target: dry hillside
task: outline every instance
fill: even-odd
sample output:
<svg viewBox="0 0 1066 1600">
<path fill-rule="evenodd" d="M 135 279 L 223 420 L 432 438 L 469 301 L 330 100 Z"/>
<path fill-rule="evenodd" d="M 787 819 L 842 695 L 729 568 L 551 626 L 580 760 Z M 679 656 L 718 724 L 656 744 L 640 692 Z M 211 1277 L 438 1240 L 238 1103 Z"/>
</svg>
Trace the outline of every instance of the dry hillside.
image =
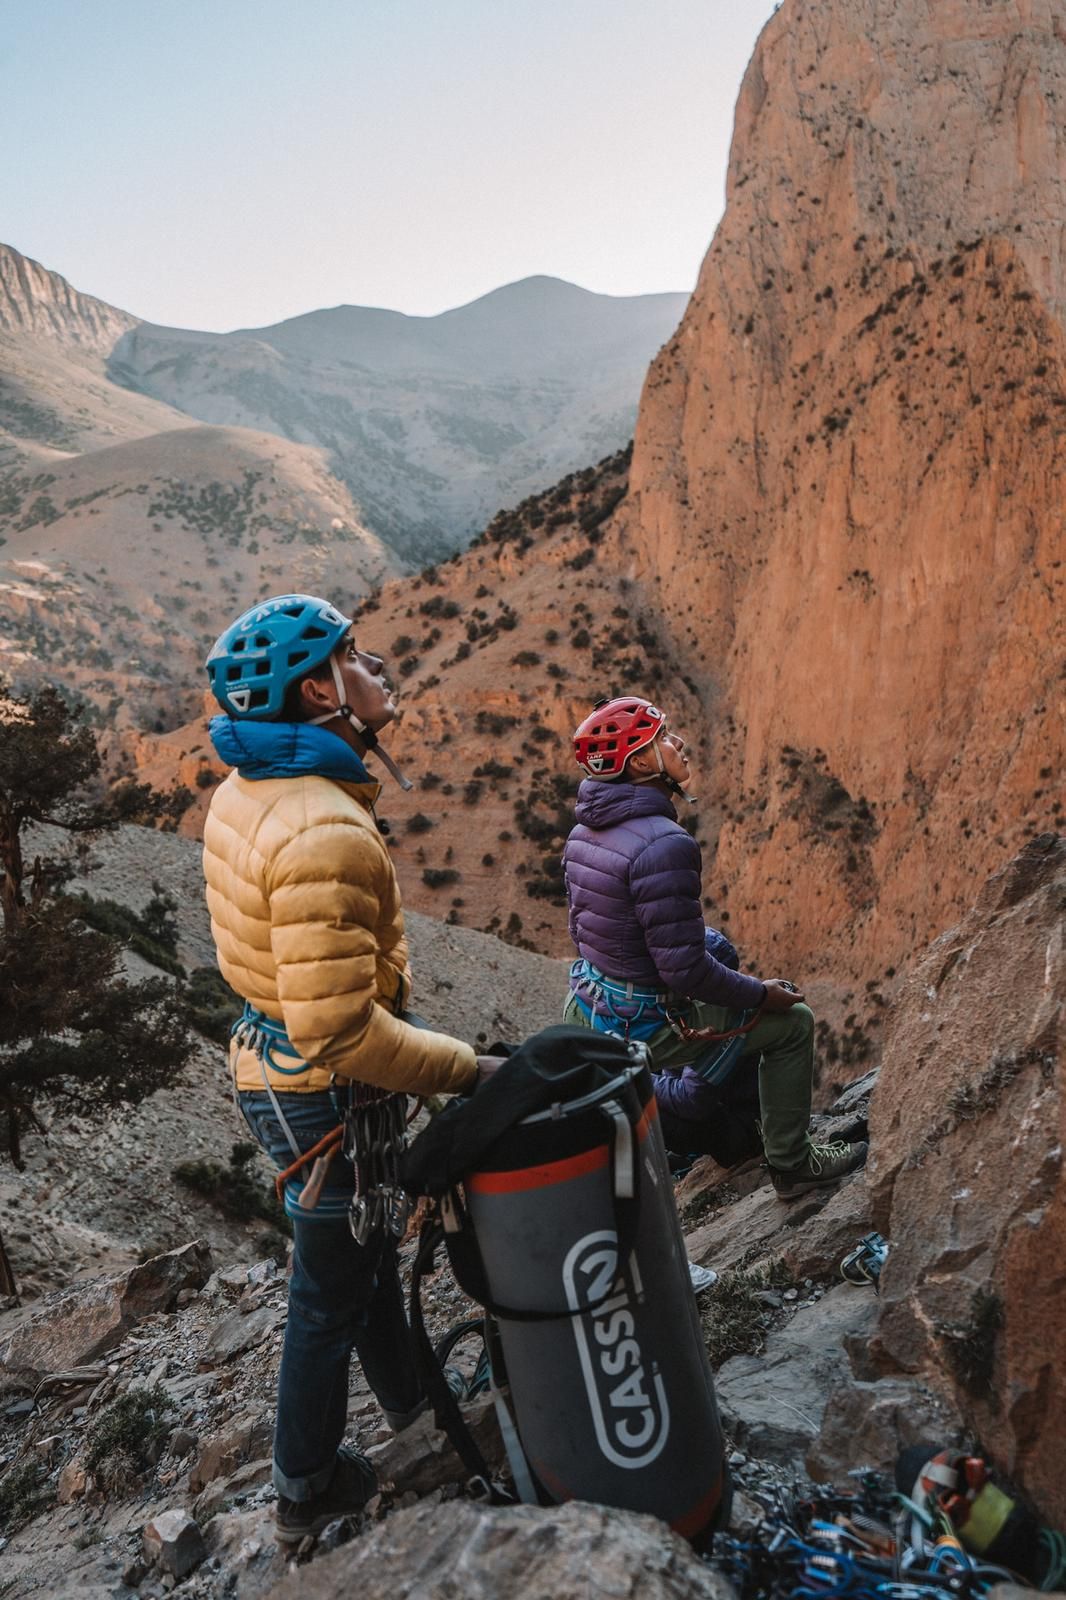
<svg viewBox="0 0 1066 1600">
<path fill-rule="evenodd" d="M 20 682 L 55 675 L 89 698 L 102 728 L 162 728 L 200 708 L 200 668 L 208 645 L 218 632 L 219 602 L 235 612 L 254 597 L 253 582 L 277 589 L 330 587 L 350 601 L 396 567 L 388 550 L 366 529 L 345 487 L 329 473 L 320 450 L 242 429 L 186 428 L 30 467 L 0 483 L 0 534 L 5 542 L 0 570 L 0 666 Z"/>
</svg>

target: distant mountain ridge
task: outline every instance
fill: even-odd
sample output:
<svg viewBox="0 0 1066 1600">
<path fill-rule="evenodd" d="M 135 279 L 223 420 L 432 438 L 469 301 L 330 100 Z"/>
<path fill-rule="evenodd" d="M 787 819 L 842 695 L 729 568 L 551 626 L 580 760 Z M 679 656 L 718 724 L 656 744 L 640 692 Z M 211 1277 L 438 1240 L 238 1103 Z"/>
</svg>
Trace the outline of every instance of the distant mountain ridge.
<svg viewBox="0 0 1066 1600">
<path fill-rule="evenodd" d="M 386 371 L 430 368 L 468 377 L 513 373 L 517 365 L 531 372 L 573 372 L 590 358 L 631 363 L 634 334 L 656 337 L 664 323 L 673 331 L 688 297 L 672 293 L 621 298 L 598 294 L 552 276 L 532 276 L 499 288 L 468 303 L 433 316 L 413 316 L 394 311 L 343 305 L 297 316 L 268 327 L 240 330 L 230 335 L 195 335 L 198 340 L 254 338 L 292 356 L 359 359 L 360 364 Z"/>
<path fill-rule="evenodd" d="M 159 326 L 77 290 L 65 279 L 7 245 L 0 245 L 0 471 L 14 449 L 21 460 L 47 449 L 85 449 L 198 423 L 270 433 L 294 444 L 321 448 L 368 532 L 388 545 L 397 564 L 417 565 L 458 550 L 503 505 L 512 504 L 625 444 L 632 432 L 647 365 L 678 324 L 688 296 L 678 293 L 625 297 L 603 296 L 550 276 L 529 277 L 430 318 L 353 305 L 311 311 L 266 327 L 215 333 Z M 86 366 L 100 378 L 86 396 Z"/>
<path fill-rule="evenodd" d="M 315 311 L 263 328 L 215 334 L 140 323 L 124 331 L 108 361 L 112 381 L 214 425 L 249 427 L 325 448 L 335 471 L 360 505 L 366 524 L 405 558 L 437 557 L 457 549 L 497 511 L 623 445 L 631 434 L 646 365 L 677 326 L 687 298 L 681 294 L 609 298 L 550 277 L 533 277 L 431 318 L 349 305 Z"/>
<path fill-rule="evenodd" d="M 351 306 L 306 313 L 268 328 L 217 334 L 159 327 L 75 289 L 66 279 L 8 246 L 0 246 L 0 672 L 23 684 L 51 675 L 78 687 L 110 729 L 163 729 L 193 717 L 200 708 L 202 659 L 225 615 L 271 591 L 320 588 L 351 608 L 385 577 L 450 554 L 504 505 L 616 451 L 630 437 L 646 363 L 679 320 L 683 295 L 614 299 L 548 277 L 526 279 L 433 318 Z"/>
</svg>

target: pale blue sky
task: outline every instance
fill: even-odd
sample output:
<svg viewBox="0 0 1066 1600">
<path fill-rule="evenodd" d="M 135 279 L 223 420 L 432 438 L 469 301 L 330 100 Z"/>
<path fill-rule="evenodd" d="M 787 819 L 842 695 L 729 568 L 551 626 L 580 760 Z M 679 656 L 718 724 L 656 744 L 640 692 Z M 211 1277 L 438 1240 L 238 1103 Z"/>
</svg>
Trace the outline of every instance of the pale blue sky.
<svg viewBox="0 0 1066 1600">
<path fill-rule="evenodd" d="M 550 273 L 612 295 L 690 289 L 720 214 L 733 109 L 740 80 L 771 0 L 243 0 L 0 0 L 0 239 L 65 275 L 74 285 L 153 321 L 211 329 L 261 325 L 314 308 L 348 302 L 429 315 L 531 273 Z"/>
</svg>

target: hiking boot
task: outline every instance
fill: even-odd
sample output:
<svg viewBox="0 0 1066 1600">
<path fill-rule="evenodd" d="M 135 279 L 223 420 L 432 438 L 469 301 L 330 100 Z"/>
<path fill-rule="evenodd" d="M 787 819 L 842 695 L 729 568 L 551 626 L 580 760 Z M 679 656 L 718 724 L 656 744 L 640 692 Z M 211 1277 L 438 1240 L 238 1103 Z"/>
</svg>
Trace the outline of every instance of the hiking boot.
<svg viewBox="0 0 1066 1600">
<path fill-rule="evenodd" d="M 784 1201 L 794 1200 L 813 1190 L 834 1184 L 849 1173 L 862 1167 L 866 1161 L 869 1145 L 865 1142 L 851 1143 L 837 1141 L 827 1144 L 811 1144 L 804 1162 L 798 1167 L 786 1170 L 770 1167 L 771 1179 L 778 1198 Z"/>
<path fill-rule="evenodd" d="M 296 1501 L 279 1494 L 275 1511 L 275 1537 L 279 1544 L 298 1544 L 307 1536 L 317 1537 L 332 1521 L 360 1512 L 376 1491 L 377 1481 L 373 1468 L 366 1458 L 350 1448 L 342 1447 L 338 1452 L 333 1474 L 326 1489 L 306 1500 Z"/>
</svg>

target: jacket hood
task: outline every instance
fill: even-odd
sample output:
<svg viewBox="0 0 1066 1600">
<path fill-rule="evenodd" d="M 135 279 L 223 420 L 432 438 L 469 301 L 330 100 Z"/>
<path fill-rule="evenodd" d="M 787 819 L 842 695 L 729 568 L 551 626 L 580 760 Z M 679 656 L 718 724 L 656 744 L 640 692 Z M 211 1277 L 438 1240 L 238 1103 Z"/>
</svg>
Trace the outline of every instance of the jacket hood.
<svg viewBox="0 0 1066 1600">
<path fill-rule="evenodd" d="M 308 775 L 318 775 L 344 782 L 376 785 L 356 752 L 327 728 L 306 723 L 238 721 L 223 714 L 212 718 L 209 724 L 210 737 L 219 758 L 238 769 L 241 777 L 251 780 Z"/>
<path fill-rule="evenodd" d="M 625 782 L 605 783 L 586 778 L 579 785 L 575 815 L 580 824 L 595 829 L 602 829 L 643 816 L 662 815 L 676 819 L 676 810 L 667 796 L 651 785 L 639 785 Z"/>
</svg>

